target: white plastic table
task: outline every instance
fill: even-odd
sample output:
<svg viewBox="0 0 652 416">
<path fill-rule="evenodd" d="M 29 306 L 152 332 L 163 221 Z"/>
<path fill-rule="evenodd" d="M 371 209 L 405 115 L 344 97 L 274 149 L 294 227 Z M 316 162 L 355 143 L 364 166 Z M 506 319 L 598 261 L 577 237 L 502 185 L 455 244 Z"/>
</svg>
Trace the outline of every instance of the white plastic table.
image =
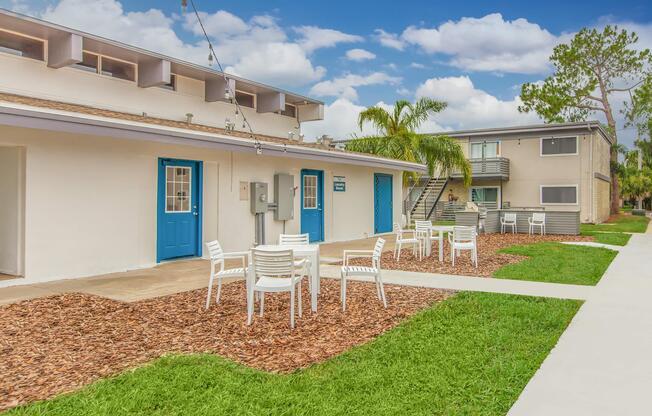
<svg viewBox="0 0 652 416">
<path fill-rule="evenodd" d="M 315 244 L 311 244 L 307 245 L 260 245 L 255 248 L 265 250 L 293 250 L 295 258 L 308 258 L 311 263 L 310 267 L 311 291 L 311 310 L 316 313 L 317 309 L 317 296 L 320 290 L 319 263 L 319 245 Z M 246 279 L 248 280 L 247 284 L 249 285 L 251 279 Z M 249 270 L 253 270 L 251 266 Z M 249 286 L 247 289 L 249 294 Z M 249 302 L 249 296 L 247 298 Z"/>
<path fill-rule="evenodd" d="M 439 263 L 443 261 L 444 236 L 444 232 L 453 232 L 453 226 L 449 225 L 432 225 L 430 228 L 431 231 L 435 231 L 439 233 L 439 246 L 438 255 Z M 426 256 L 430 256 L 431 252 L 431 244 L 428 242 L 425 247 L 426 251 Z"/>
</svg>

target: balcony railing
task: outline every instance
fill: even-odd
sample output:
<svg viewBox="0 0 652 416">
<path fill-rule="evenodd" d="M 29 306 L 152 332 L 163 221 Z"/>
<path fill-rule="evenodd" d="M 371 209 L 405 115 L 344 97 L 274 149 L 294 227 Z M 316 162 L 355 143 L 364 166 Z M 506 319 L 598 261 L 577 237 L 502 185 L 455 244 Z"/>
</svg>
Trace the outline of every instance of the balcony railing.
<svg viewBox="0 0 652 416">
<path fill-rule="evenodd" d="M 509 159 L 502 157 L 498 157 L 494 158 L 474 159 L 468 159 L 471 165 L 472 175 L 473 179 L 496 179 L 509 180 L 510 168 L 510 164 Z M 451 178 L 461 178 L 462 176 L 461 171 L 455 171 L 451 173 Z"/>
</svg>

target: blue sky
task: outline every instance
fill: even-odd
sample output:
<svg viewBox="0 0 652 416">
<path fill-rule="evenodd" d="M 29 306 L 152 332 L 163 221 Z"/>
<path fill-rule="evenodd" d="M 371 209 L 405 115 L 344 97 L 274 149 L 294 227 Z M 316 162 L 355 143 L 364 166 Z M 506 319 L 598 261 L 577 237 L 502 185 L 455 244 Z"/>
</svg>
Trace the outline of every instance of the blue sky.
<svg viewBox="0 0 652 416">
<path fill-rule="evenodd" d="M 325 133 L 341 139 L 356 131 L 355 118 L 360 110 L 369 105 L 390 105 L 399 98 L 411 99 L 426 96 L 447 101 L 450 108 L 434 116 L 422 128 L 427 131 L 488 127 L 538 122 L 536 115 L 520 115 L 517 110 L 520 84 L 544 79 L 551 72 L 546 60 L 555 44 L 566 41 L 582 27 L 600 27 L 610 22 L 640 33 L 642 47 L 652 47 L 652 6 L 646 1 L 574 1 L 554 2 L 461 1 L 453 2 L 416 1 L 407 2 L 387 1 L 362 2 L 358 1 L 301 2 L 291 1 L 217 1 L 195 0 L 227 71 L 321 99 L 326 103 L 326 120 L 315 123 L 306 123 L 303 128 L 309 138 Z M 180 1 L 56 0 L 0 0 L 0 6 L 206 65 L 207 48 L 192 15 L 180 16 Z M 627 145 L 633 139 L 632 129 L 619 132 Z M 615 97 L 616 107 L 620 106 L 621 97 Z"/>
</svg>

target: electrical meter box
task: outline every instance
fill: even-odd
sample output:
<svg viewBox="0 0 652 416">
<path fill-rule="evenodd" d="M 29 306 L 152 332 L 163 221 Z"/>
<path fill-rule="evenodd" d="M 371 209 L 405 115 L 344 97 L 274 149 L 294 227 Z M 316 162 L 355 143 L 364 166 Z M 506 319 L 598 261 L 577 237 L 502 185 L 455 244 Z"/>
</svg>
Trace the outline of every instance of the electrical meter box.
<svg viewBox="0 0 652 416">
<path fill-rule="evenodd" d="M 268 184 L 261 182 L 250 182 L 250 205 L 252 214 L 266 213 L 268 209 Z"/>
<path fill-rule="evenodd" d="M 277 206 L 274 212 L 274 219 L 281 221 L 293 219 L 294 209 L 294 176 L 280 173 L 274 175 L 274 198 Z"/>
</svg>

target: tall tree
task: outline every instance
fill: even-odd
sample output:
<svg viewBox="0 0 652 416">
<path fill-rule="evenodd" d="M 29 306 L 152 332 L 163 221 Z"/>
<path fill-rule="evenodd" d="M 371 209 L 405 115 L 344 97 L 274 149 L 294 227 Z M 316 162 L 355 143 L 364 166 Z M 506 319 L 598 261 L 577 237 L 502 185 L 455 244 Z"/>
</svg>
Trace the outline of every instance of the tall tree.
<svg viewBox="0 0 652 416">
<path fill-rule="evenodd" d="M 630 91 L 642 83 L 650 60 L 650 51 L 646 49 L 641 51 L 633 48 L 639 38 L 636 34 L 621 30 L 616 26 L 606 26 L 602 31 L 584 28 L 576 34 L 569 44 L 561 44 L 555 47 L 550 60 L 554 67 L 554 74 L 545 79 L 543 83 L 527 83 L 522 86 L 521 97 L 523 104 L 519 107 L 519 111 L 526 112 L 534 111 L 548 122 L 581 121 L 596 113 L 604 114 L 610 133 L 617 145 L 617 128 L 612 105 L 610 100 L 615 92 Z M 619 210 L 618 159 L 617 146 L 611 148 L 611 162 L 612 182 L 611 191 L 612 199 L 611 210 L 614 214 Z"/>
<path fill-rule="evenodd" d="M 358 119 L 359 126 L 361 131 L 365 123 L 370 123 L 378 130 L 378 135 L 356 138 L 348 142 L 346 146 L 347 150 L 373 154 L 385 157 L 426 164 L 431 176 L 437 167 L 445 174 L 455 169 L 461 170 L 466 186 L 471 183 L 471 171 L 470 166 L 459 143 L 455 139 L 442 135 L 434 136 L 417 134 L 416 130 L 428 119 L 429 114 L 439 112 L 446 108 L 446 103 L 426 98 L 421 98 L 414 104 L 406 100 L 398 100 L 391 112 L 379 106 L 372 106 L 361 112 Z M 404 184 L 416 174 L 412 172 L 404 172 Z"/>
</svg>

